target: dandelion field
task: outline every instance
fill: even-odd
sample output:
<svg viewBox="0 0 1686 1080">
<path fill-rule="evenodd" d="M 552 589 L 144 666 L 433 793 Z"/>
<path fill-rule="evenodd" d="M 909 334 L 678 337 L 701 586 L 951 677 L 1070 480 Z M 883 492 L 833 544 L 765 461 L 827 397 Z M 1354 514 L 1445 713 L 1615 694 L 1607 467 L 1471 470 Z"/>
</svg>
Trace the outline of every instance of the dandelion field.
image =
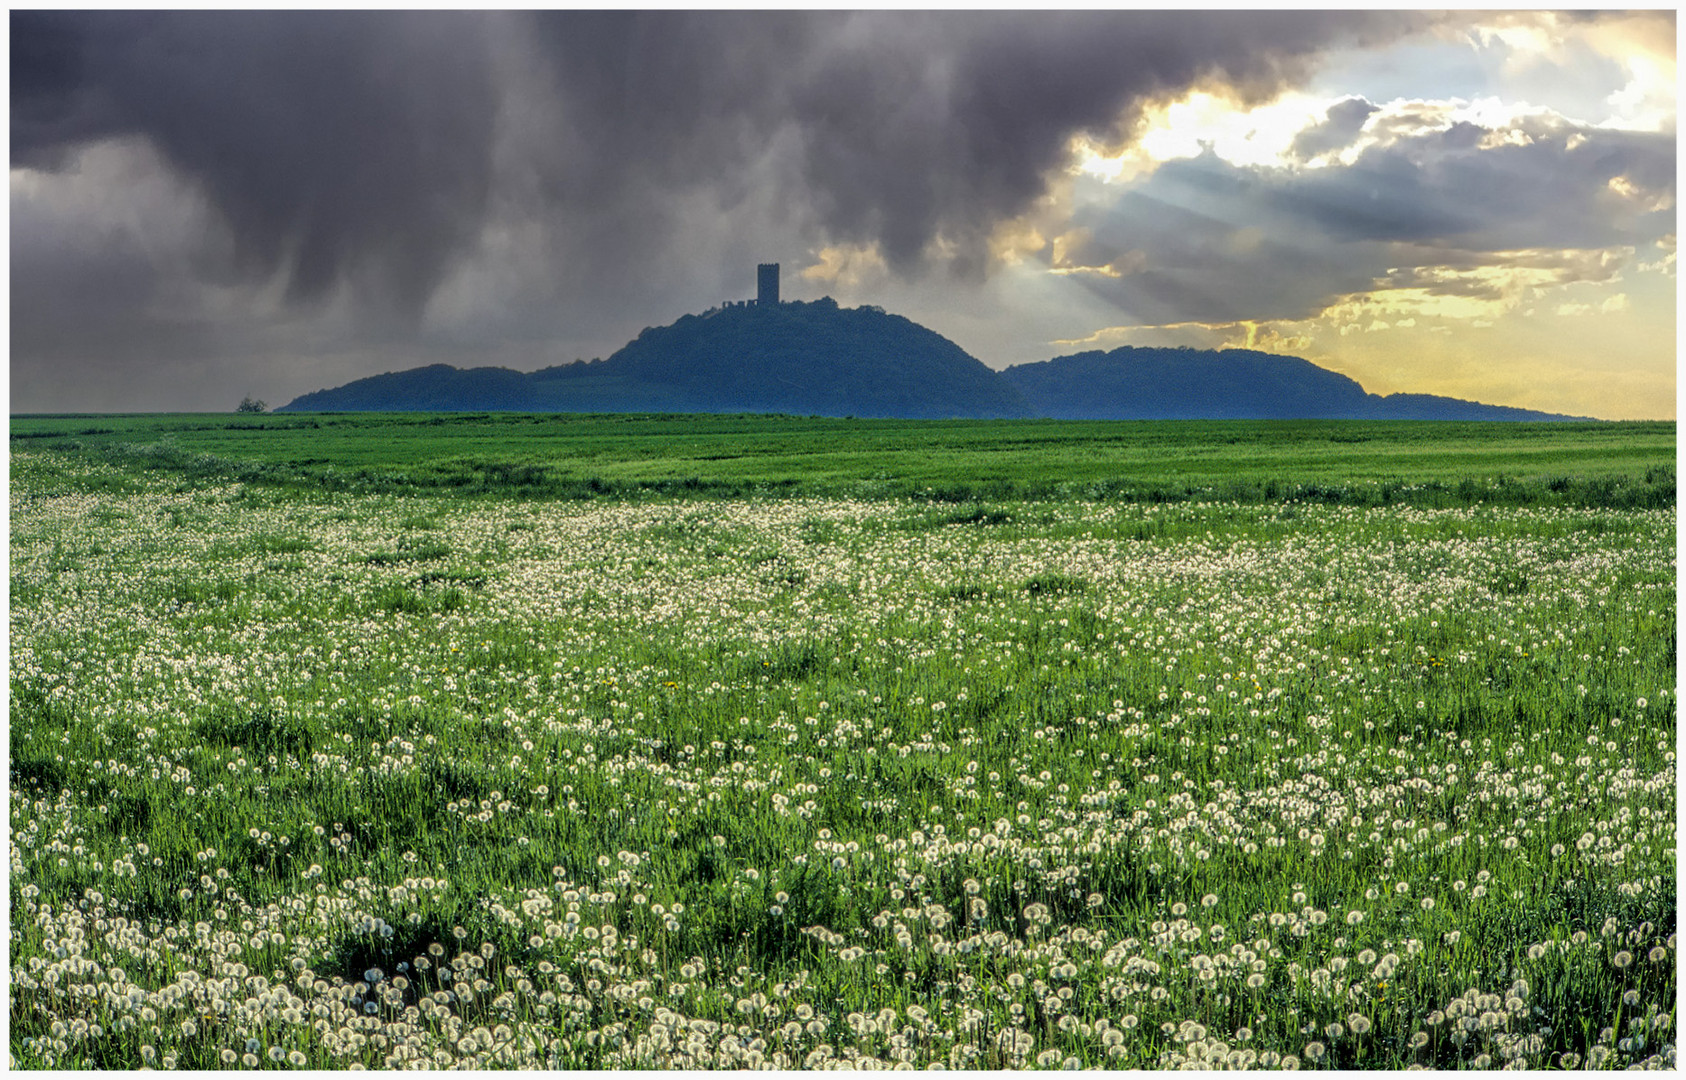
<svg viewBox="0 0 1686 1080">
<path fill-rule="evenodd" d="M 1674 481 L 1669 454 L 1632 467 L 1629 487 L 1537 484 L 1558 502 L 1355 505 L 1301 498 L 914 498 L 904 493 L 538 498 L 260 482 L 242 471 L 14 439 L 11 463 L 10 637 L 11 1056 L 19 1068 L 682 1067 L 1531 1068 L 1675 1065 L 1675 503 L 1594 497 Z"/>
</svg>

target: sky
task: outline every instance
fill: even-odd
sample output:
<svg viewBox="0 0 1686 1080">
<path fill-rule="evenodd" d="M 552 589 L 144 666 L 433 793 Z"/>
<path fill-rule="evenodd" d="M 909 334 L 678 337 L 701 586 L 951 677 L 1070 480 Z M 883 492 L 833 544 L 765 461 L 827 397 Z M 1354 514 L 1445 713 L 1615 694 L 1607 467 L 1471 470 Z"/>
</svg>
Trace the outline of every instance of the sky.
<svg viewBox="0 0 1686 1080">
<path fill-rule="evenodd" d="M 531 369 L 609 355 L 641 331 L 755 292 L 757 262 L 780 262 L 784 299 L 879 305 L 938 331 L 993 368 L 1119 345 L 1245 347 L 1304 357 L 1380 393 L 1421 392 L 1614 420 L 1676 416 L 1676 33 L 1674 13 L 1335 11 L 813 12 L 11 11 L 10 406 L 13 412 L 229 410 L 248 394 L 277 406 L 304 392 L 430 363 Z"/>
</svg>

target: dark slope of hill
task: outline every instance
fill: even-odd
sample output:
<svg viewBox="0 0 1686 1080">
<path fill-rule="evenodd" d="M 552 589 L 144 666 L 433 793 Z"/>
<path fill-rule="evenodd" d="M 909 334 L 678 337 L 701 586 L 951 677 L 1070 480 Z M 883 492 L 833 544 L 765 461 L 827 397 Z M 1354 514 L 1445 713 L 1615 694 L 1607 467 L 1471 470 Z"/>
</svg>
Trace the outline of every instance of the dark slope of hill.
<svg viewBox="0 0 1686 1080">
<path fill-rule="evenodd" d="M 1108 352 L 1093 351 L 1006 368 L 1000 375 L 1021 391 L 1035 415 L 1066 419 L 1172 419 L 1333 418 L 1360 415 L 1369 397 L 1357 382 L 1298 358 L 1241 350 L 1212 351 L 1124 347 Z"/>
<path fill-rule="evenodd" d="M 348 410 L 513 409 L 543 411 L 736 411 L 921 418 L 1025 416 L 1029 413 L 1017 391 L 954 343 L 909 320 L 872 307 L 844 309 L 829 300 L 723 308 L 648 330 L 606 360 L 552 367 L 527 375 L 492 367 L 461 371 L 440 365 L 360 380 L 343 387 L 304 395 L 283 410 Z"/>
<path fill-rule="evenodd" d="M 1027 411 L 1018 394 L 953 342 L 918 324 L 874 307 L 840 308 L 829 298 L 814 302 L 724 308 L 648 330 L 600 365 L 604 374 L 633 379 L 651 386 L 669 386 L 690 399 L 694 408 L 713 411 L 763 411 L 918 418 L 1023 416 Z"/>
<path fill-rule="evenodd" d="M 1372 412 L 1365 418 L 1400 420 L 1449 420 L 1548 421 L 1593 420 L 1597 418 L 1550 413 L 1507 406 L 1492 405 L 1466 400 L 1426 394 L 1397 393 L 1384 396 L 1370 395 Z"/>
<path fill-rule="evenodd" d="M 509 369 L 486 367 L 462 370 L 442 363 L 364 378 L 333 389 L 325 389 L 302 395 L 275 411 L 511 411 L 528 409 L 531 396 L 530 375 Z"/>
<path fill-rule="evenodd" d="M 1356 381 L 1299 358 L 1240 349 L 1212 350 L 1123 347 L 1108 352 L 1092 351 L 1004 369 L 1002 377 L 1021 391 L 1034 415 L 1066 419 L 1400 419 L 1543 421 L 1580 418 L 1421 394 L 1370 395 Z"/>
</svg>

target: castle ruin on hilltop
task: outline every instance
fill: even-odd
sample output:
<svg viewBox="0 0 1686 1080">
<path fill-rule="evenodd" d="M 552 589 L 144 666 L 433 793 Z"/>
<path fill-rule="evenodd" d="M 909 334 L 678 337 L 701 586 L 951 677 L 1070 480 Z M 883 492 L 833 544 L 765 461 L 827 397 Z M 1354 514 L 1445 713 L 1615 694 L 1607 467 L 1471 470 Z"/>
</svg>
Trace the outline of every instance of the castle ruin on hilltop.
<svg viewBox="0 0 1686 1080">
<path fill-rule="evenodd" d="M 722 308 L 776 305 L 780 303 L 780 263 L 757 264 L 757 298 L 735 301 L 729 300 L 722 303 Z"/>
</svg>

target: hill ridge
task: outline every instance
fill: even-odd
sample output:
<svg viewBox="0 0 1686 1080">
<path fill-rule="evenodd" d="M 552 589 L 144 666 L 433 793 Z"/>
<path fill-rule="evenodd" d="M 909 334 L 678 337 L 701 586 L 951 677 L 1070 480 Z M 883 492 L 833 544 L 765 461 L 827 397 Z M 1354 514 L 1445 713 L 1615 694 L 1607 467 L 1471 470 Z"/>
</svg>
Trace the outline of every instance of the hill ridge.
<svg viewBox="0 0 1686 1080">
<path fill-rule="evenodd" d="M 1095 350 L 1005 368 L 1000 374 L 1019 389 L 1037 415 L 1066 419 L 1415 419 L 1543 421 L 1592 419 L 1426 394 L 1369 395 L 1357 381 L 1298 357 L 1240 348 L 1214 350 L 1132 346 L 1122 346 L 1106 352 Z"/>
<path fill-rule="evenodd" d="M 1591 419 L 1416 393 L 1369 394 L 1354 380 L 1299 357 L 1241 349 L 1205 350 L 1124 346 L 1109 351 L 1089 350 L 993 371 L 952 341 L 916 322 L 873 305 L 844 308 L 827 296 L 817 301 L 723 306 L 644 330 L 609 358 L 554 365 L 526 373 L 499 366 L 460 368 L 442 362 L 373 376 L 301 395 L 276 411 L 769 412 L 805 415 L 924 418 L 1188 419 L 1349 419 L 1566 420 Z"/>
</svg>

